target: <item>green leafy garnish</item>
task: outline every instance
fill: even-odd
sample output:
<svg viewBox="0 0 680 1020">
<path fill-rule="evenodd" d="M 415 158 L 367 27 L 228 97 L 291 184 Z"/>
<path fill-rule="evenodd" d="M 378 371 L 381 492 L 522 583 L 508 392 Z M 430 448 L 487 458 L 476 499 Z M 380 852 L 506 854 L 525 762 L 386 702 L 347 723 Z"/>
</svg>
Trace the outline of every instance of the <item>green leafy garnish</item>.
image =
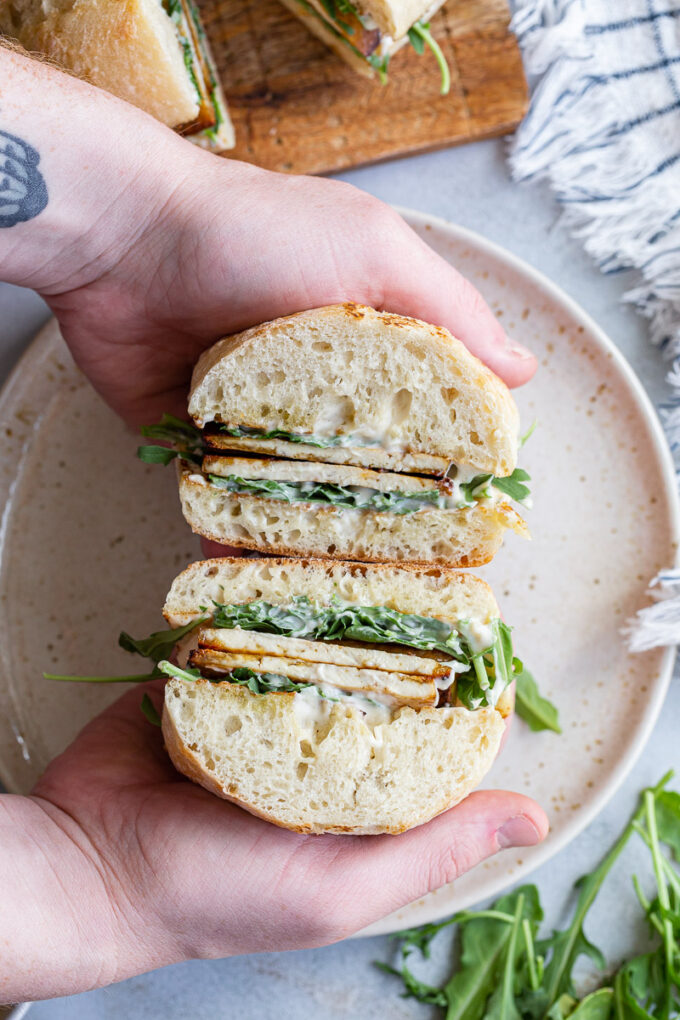
<svg viewBox="0 0 680 1020">
<path fill-rule="evenodd" d="M 156 444 L 139 446 L 137 456 L 146 463 L 160 463 L 166 465 L 176 458 L 199 465 L 203 462 L 203 442 L 200 430 L 195 426 L 169 414 L 164 414 L 159 424 L 140 427 L 142 436 L 173 444 L 172 448 Z"/>
<path fill-rule="evenodd" d="M 457 696 L 464 705 L 471 709 L 495 705 L 506 688 L 512 681 L 517 660 L 513 660 L 510 628 L 498 619 L 492 622 L 493 643 L 482 652 L 473 652 L 465 633 L 466 625 L 462 620 L 458 629 L 439 619 L 403 613 L 386 607 L 360 606 L 335 598 L 329 606 L 318 606 L 305 596 L 295 596 L 286 606 L 276 605 L 260 600 L 238 605 L 216 603 L 212 626 L 257 631 L 313 640 L 350 640 L 402 645 L 427 650 L 443 651 L 469 669 L 457 674 Z"/>
<path fill-rule="evenodd" d="M 206 620 L 208 616 L 202 616 L 181 627 L 156 632 L 143 639 L 135 639 L 125 632 L 121 632 L 118 644 L 126 651 L 143 656 L 156 665 L 150 673 L 116 676 L 86 676 L 43 674 L 46 679 L 73 682 L 118 683 L 140 683 L 161 677 L 163 674 L 159 666 L 159 661 L 171 653 L 178 641 Z"/>
<path fill-rule="evenodd" d="M 540 694 L 534 677 L 528 670 L 523 667 L 520 671 L 515 671 L 516 691 L 515 708 L 517 715 L 527 723 L 532 731 L 550 730 L 556 733 L 561 733 L 558 712 L 556 706 Z"/>
<path fill-rule="evenodd" d="M 125 632 L 121 632 L 118 643 L 124 650 L 149 658 L 152 662 L 157 663 L 168 656 L 178 641 L 208 619 L 206 614 L 181 627 L 155 632 L 143 639 L 135 639 Z"/>
<path fill-rule="evenodd" d="M 524 448 L 523 447 L 531 437 L 538 425 L 538 421 L 536 418 L 524 434 L 520 436 L 518 446 L 519 449 Z"/>
<path fill-rule="evenodd" d="M 43 673 L 44 678 L 50 680 L 70 682 L 105 683 L 141 683 L 158 678 L 161 674 L 156 670 L 147 673 L 141 674 L 110 676 L 57 675 L 55 674 Z"/>
<path fill-rule="evenodd" d="M 146 692 L 143 696 L 140 707 L 142 712 L 149 722 L 155 726 L 161 728 L 161 719 L 155 707 L 148 694 Z"/>
<path fill-rule="evenodd" d="M 495 477 L 493 481 L 493 486 L 510 497 L 512 499 L 520 503 L 524 503 L 530 495 L 530 490 L 524 483 L 530 480 L 530 475 L 523 469 L 517 467 L 509 477 Z"/>
<path fill-rule="evenodd" d="M 399 515 L 414 513 L 426 507 L 446 505 L 446 496 L 437 488 L 413 492 L 369 490 L 363 487 L 357 491 L 352 487 L 320 482 L 285 482 L 268 479 L 245 479 L 237 475 L 221 476 L 210 474 L 208 478 L 212 485 L 235 493 L 252 494 L 290 503 L 299 502 L 321 503 L 349 509 L 372 510 L 379 512 L 388 512 Z"/>
<path fill-rule="evenodd" d="M 491 488 L 494 487 L 519 503 L 525 503 L 530 496 L 530 489 L 524 483 L 530 480 L 530 476 L 524 469 L 516 468 L 510 476 L 500 477 L 487 473 L 477 475 L 468 482 L 461 483 L 460 487 L 464 495 L 468 505 L 472 505 L 476 500 L 488 498 L 492 495 Z"/>
<path fill-rule="evenodd" d="M 161 660 L 158 664 L 158 670 L 163 675 L 178 678 L 187 681 L 194 681 L 201 678 L 200 670 L 190 667 L 182 668 L 166 660 Z"/>
<path fill-rule="evenodd" d="M 662 841 L 674 848 L 680 845 L 680 795 L 664 789 L 673 774 L 669 772 L 657 785 L 642 792 L 639 805 L 622 833 L 594 871 L 577 882 L 579 894 L 569 926 L 541 940 L 536 936 L 543 916 L 537 887 L 528 884 L 497 900 L 491 909 L 458 913 L 446 921 L 399 933 L 399 964 L 395 967 L 378 964 L 380 968 L 401 978 L 405 994 L 446 1010 L 446 1020 L 637 1020 L 675 1020 L 680 1012 L 680 876 L 661 849 Z M 584 934 L 584 922 L 611 868 L 635 833 L 639 834 L 649 849 L 657 896 L 650 900 L 643 894 L 636 876 L 632 882 L 657 943 L 651 951 L 625 962 L 597 989 L 579 1000 L 573 975 L 579 957 L 588 956 L 601 970 L 606 966 L 603 956 Z M 443 987 L 426 984 L 413 971 L 410 958 L 415 951 L 427 957 L 433 938 L 450 925 L 457 925 L 461 949 L 455 971 Z"/>
<path fill-rule="evenodd" d="M 377 71 L 381 84 L 386 85 L 388 78 L 388 67 L 390 58 L 389 54 L 381 55 L 383 56 L 374 53 L 364 58 Z"/>
<path fill-rule="evenodd" d="M 338 434 L 330 436 L 291 432 L 280 429 L 267 430 L 243 425 L 234 426 L 221 424 L 218 431 L 235 438 L 252 438 L 260 440 L 283 440 L 290 443 L 307 445 L 318 448 L 345 447 L 377 447 L 381 445 L 378 440 L 369 440 L 362 437 L 343 434 Z"/>
<path fill-rule="evenodd" d="M 298 692 L 315 685 L 311 683 L 297 683 L 282 675 L 268 672 L 261 673 L 246 667 L 236 667 L 217 678 L 203 678 L 215 683 L 227 682 L 248 687 L 253 694 L 264 694 L 274 692 Z M 201 676 L 200 670 L 191 668 L 183 669 L 167 661 L 161 661 L 158 666 L 159 670 L 166 675 L 193 682 Z"/>
<path fill-rule="evenodd" d="M 408 39 L 416 52 L 421 56 L 426 45 L 432 51 L 440 69 L 441 77 L 441 85 L 440 92 L 442 96 L 450 92 L 450 70 L 446 59 L 440 46 L 431 34 L 429 23 L 417 20 L 408 32 Z"/>
<path fill-rule="evenodd" d="M 403 490 L 384 492 L 357 487 L 318 482 L 286 482 L 269 479 L 246 479 L 237 475 L 222 476 L 211 474 L 207 476 L 211 484 L 238 493 L 251 493 L 266 498 L 289 502 L 313 502 L 333 505 L 347 509 L 367 509 L 398 514 L 409 514 L 430 506 L 448 507 L 450 497 L 438 488 L 414 491 Z M 140 431 L 145 437 L 172 444 L 171 448 L 160 443 L 139 446 L 137 456 L 146 463 L 167 465 L 176 458 L 200 467 L 210 442 L 209 435 L 204 439 L 198 427 L 166 413 L 159 424 L 143 427 Z M 221 433 L 236 438 L 254 438 L 262 441 L 279 439 L 288 442 L 322 448 L 345 447 L 380 447 L 379 442 L 352 435 L 322 436 L 290 432 L 282 429 L 265 430 L 243 425 L 220 424 L 216 427 Z M 525 482 L 530 480 L 529 473 L 517 467 L 509 477 L 497 477 L 490 473 L 479 474 L 469 481 L 460 484 L 461 499 L 458 507 L 473 506 L 476 501 L 493 497 L 493 487 L 520 503 L 527 503 L 531 492 Z"/>
</svg>

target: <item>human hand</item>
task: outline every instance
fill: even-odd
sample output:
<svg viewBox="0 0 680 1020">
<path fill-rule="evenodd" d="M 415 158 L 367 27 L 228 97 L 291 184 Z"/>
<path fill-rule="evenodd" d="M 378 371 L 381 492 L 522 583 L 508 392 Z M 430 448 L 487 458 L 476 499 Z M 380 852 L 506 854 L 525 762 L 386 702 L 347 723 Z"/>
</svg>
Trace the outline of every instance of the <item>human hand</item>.
<svg viewBox="0 0 680 1020">
<path fill-rule="evenodd" d="M 391 208 L 346 184 L 320 179 L 281 176 L 231 161 L 221 161 L 178 140 L 172 187 L 163 211 L 113 264 L 94 278 L 77 274 L 65 290 L 44 292 L 81 367 L 111 405 L 125 417 L 136 423 L 155 420 L 163 411 L 186 412 L 186 393 L 191 370 L 200 352 L 220 336 L 293 311 L 348 300 L 411 315 L 446 326 L 512 386 L 527 381 L 536 365 L 528 351 L 511 344 L 497 320 L 480 296 L 460 274 L 425 245 Z"/>
<path fill-rule="evenodd" d="M 11 879 L 13 866 L 22 865 L 32 898 L 19 894 L 22 924 L 13 945 L 20 962 L 0 989 L 18 997 L 41 998 L 89 989 L 183 959 L 319 946 L 346 937 L 388 913 L 446 883 L 503 847 L 531 845 L 544 837 L 548 825 L 541 809 L 523 795 L 486 791 L 474 793 L 461 804 L 426 825 L 398 836 L 305 836 L 277 828 L 212 795 L 177 774 L 164 751 L 160 732 L 150 726 L 139 711 L 140 691 L 130 691 L 89 724 L 68 750 L 52 762 L 29 798 L 0 797 L 36 860 L 14 853 L 5 872 Z M 0 910 L 12 911 L 12 898 L 21 881 L 11 880 Z M 147 685 L 160 709 L 162 683 Z M 46 950 L 44 928 L 59 934 Z M 53 881 L 40 881 L 46 867 Z"/>
<path fill-rule="evenodd" d="M 452 267 L 425 245 L 388 206 L 349 185 L 328 180 L 275 174 L 201 151 L 136 109 L 55 70 L 0 48 L 4 104 L 0 127 L 34 149 L 48 200 L 39 213 L 0 232 L 0 277 L 39 290 L 54 311 L 78 363 L 108 402 L 132 423 L 153 421 L 164 411 L 184 412 L 191 370 L 200 352 L 222 335 L 297 310 L 350 300 L 445 325 L 512 386 L 532 376 L 536 362 L 529 352 L 512 344 L 478 292 Z"/>
</svg>

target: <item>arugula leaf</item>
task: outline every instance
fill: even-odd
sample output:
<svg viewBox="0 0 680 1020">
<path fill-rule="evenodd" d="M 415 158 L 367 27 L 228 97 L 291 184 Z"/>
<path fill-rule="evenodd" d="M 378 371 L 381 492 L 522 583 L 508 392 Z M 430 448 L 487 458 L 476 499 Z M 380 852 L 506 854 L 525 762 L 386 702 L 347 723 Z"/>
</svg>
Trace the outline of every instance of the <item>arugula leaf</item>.
<svg viewBox="0 0 680 1020">
<path fill-rule="evenodd" d="M 138 447 L 137 452 L 137 457 L 145 463 L 154 464 L 158 463 L 166 466 L 174 459 L 179 456 L 179 452 L 168 447 L 155 445 L 143 445 Z"/>
<path fill-rule="evenodd" d="M 383 85 L 387 83 L 387 78 L 388 66 L 390 57 L 389 54 L 382 56 L 376 54 L 372 54 L 365 58 L 368 62 L 378 73 L 380 81 Z"/>
<path fill-rule="evenodd" d="M 494 904 L 494 911 L 510 915 L 507 921 L 486 917 L 482 911 L 477 919 L 471 912 L 462 929 L 460 967 L 444 988 L 448 1004 L 446 1020 L 478 1020 L 485 1015 L 486 1001 L 500 984 L 500 975 L 510 947 L 517 946 L 513 936 L 517 914 L 529 922 L 530 930 L 535 931 L 543 915 L 536 886 L 528 885 L 498 899 Z"/>
<path fill-rule="evenodd" d="M 427 956 L 432 938 L 447 925 L 459 923 L 462 949 L 459 966 L 443 990 L 448 1004 L 446 1020 L 609 1020 L 676 1020 L 680 1015 L 680 876 L 660 850 L 661 830 L 667 823 L 670 846 L 676 839 L 680 796 L 664 789 L 673 772 L 642 793 L 638 806 L 622 833 L 595 870 L 577 883 L 579 894 L 571 925 L 542 942 L 534 942 L 542 915 L 536 887 L 529 885 L 497 901 L 491 910 L 463 912 L 441 923 L 401 933 L 401 968 L 387 968 L 402 978 L 408 993 L 439 1005 L 440 990 L 419 981 L 406 964 L 410 954 L 418 949 Z M 633 833 L 638 833 L 649 848 L 658 892 L 653 902 L 644 897 L 636 877 L 633 881 L 640 903 L 661 942 L 652 951 L 624 963 L 611 981 L 578 1001 L 572 985 L 574 966 L 579 956 L 585 953 L 603 967 L 601 953 L 587 939 L 583 930 L 584 919 L 607 874 Z M 541 953 L 547 953 L 550 961 L 544 968 Z"/>
<path fill-rule="evenodd" d="M 545 988 L 546 1008 L 565 992 L 573 994 L 571 976 L 576 959 L 581 955 L 588 955 L 600 969 L 604 968 L 605 962 L 601 952 L 586 937 L 583 931 L 584 920 L 609 871 L 621 853 L 647 811 L 644 798 L 616 842 L 593 872 L 580 878 L 576 884 L 579 893 L 572 921 L 567 929 L 554 932 L 552 937 L 541 944 L 541 950 L 550 950 L 552 955 L 545 971 Z M 655 795 L 659 793 L 670 777 L 668 773 L 651 792 Z"/>
<path fill-rule="evenodd" d="M 206 679 L 213 683 L 227 682 L 247 687 L 253 694 L 264 694 L 274 692 L 298 692 L 315 685 L 311 683 L 297 683 L 282 675 L 267 672 L 261 673 L 246 667 L 237 667 L 219 677 L 213 678 L 202 677 L 200 670 L 193 668 L 183 669 L 166 661 L 161 661 L 158 665 L 159 670 L 166 675 L 192 682 L 199 678 Z"/>
<path fill-rule="evenodd" d="M 564 1020 L 571 1015 L 578 1004 L 578 1000 L 571 996 L 565 993 L 554 1003 L 546 1015 L 546 1020 Z"/>
<path fill-rule="evenodd" d="M 363 487 L 355 491 L 352 487 L 320 482 L 286 482 L 269 479 L 245 479 L 237 475 L 221 476 L 209 474 L 208 478 L 212 485 L 238 493 L 251 493 L 290 503 L 301 502 L 322 503 L 344 508 L 388 512 L 400 515 L 417 512 L 428 506 L 445 506 L 447 497 L 437 488 L 412 492 L 371 490 Z"/>
<path fill-rule="evenodd" d="M 369 440 L 362 437 L 345 434 L 338 434 L 330 436 L 323 436 L 312 434 L 290 432 L 282 429 L 267 430 L 248 426 L 240 425 L 234 426 L 219 424 L 219 431 L 233 437 L 244 438 L 255 438 L 259 440 L 281 439 L 291 443 L 303 444 L 318 448 L 341 447 L 347 446 L 358 447 L 376 447 L 381 445 L 379 440 Z M 333 0 L 327 0 L 329 4 Z"/>
<path fill-rule="evenodd" d="M 541 695 L 533 675 L 526 669 L 522 667 L 520 671 L 515 673 L 516 689 L 515 709 L 518 716 L 524 720 L 534 732 L 545 730 L 551 730 L 556 733 L 561 734 L 558 711 L 555 705 Z"/>
<path fill-rule="evenodd" d="M 148 673 L 118 676 L 91 676 L 69 675 L 59 675 L 43 673 L 44 678 L 50 680 L 69 682 L 108 683 L 142 683 L 162 676 L 156 669 Z"/>
<path fill-rule="evenodd" d="M 607 1020 L 611 1017 L 614 1006 L 614 991 L 610 988 L 602 988 L 588 995 L 569 1013 L 564 1015 L 568 1016 L 570 1020 Z"/>
<path fill-rule="evenodd" d="M 161 674 L 171 677 L 193 682 L 198 679 L 201 679 L 201 674 L 199 669 L 189 667 L 182 668 L 166 660 L 163 660 L 158 663 L 158 669 Z"/>
<path fill-rule="evenodd" d="M 538 421 L 536 418 L 532 423 L 528 429 L 524 434 L 520 436 L 518 444 L 518 448 L 521 449 L 527 442 L 530 439 L 538 425 Z"/>
<path fill-rule="evenodd" d="M 418 54 L 422 54 L 426 44 L 434 55 L 439 67 L 441 75 L 441 86 L 440 91 L 441 95 L 447 95 L 450 90 L 450 71 L 448 64 L 441 48 L 431 34 L 429 22 L 417 21 L 408 32 L 409 41 Z M 413 40 L 419 40 L 418 44 Z"/>
<path fill-rule="evenodd" d="M 119 636 L 119 646 L 129 652 L 135 653 L 147 658 L 156 663 L 168 656 L 178 641 L 208 619 L 206 614 L 181 627 L 155 632 L 143 639 L 134 639 L 127 632 L 122 632 Z"/>
<path fill-rule="evenodd" d="M 530 480 L 530 475 L 523 469 L 517 467 L 509 477 L 497 477 L 490 473 L 483 473 L 475 476 L 469 481 L 460 484 L 460 488 L 464 495 L 468 505 L 473 505 L 476 500 L 490 498 L 492 494 L 491 487 L 495 488 L 521 504 L 526 504 L 530 497 L 530 488 L 524 483 Z"/>
<path fill-rule="evenodd" d="M 446 652 L 457 662 L 470 668 L 457 674 L 456 693 L 461 702 L 471 710 L 495 704 L 513 677 L 512 645 L 509 627 L 499 620 L 492 623 L 494 639 L 489 648 L 479 654 L 473 654 L 464 634 L 443 620 L 402 613 L 386 607 L 358 606 L 335 598 L 330 606 L 318 606 L 305 596 L 296 596 L 285 606 L 274 605 L 261 600 L 239 605 L 216 604 L 212 622 L 215 627 L 237 628 L 316 640 L 350 640 L 396 644 L 428 650 L 434 649 Z M 466 622 L 460 621 L 459 628 L 464 628 Z"/>
<path fill-rule="evenodd" d="M 414 26 L 408 30 L 408 38 L 411 45 L 418 55 L 423 55 L 425 47 L 425 42 L 421 35 L 416 30 Z"/>
<path fill-rule="evenodd" d="M 663 790 L 656 798 L 656 819 L 659 838 L 671 848 L 676 861 L 680 861 L 680 794 L 674 791 Z"/>
<path fill-rule="evenodd" d="M 173 444 L 172 448 L 156 444 L 138 446 L 137 455 L 143 462 L 153 464 L 158 463 L 166 465 L 177 457 L 190 463 L 201 464 L 203 455 L 203 442 L 200 430 L 194 425 L 165 413 L 158 424 L 140 427 L 142 436 Z"/>
<path fill-rule="evenodd" d="M 529 474 L 523 469 L 517 467 L 509 477 L 494 477 L 493 482 L 493 486 L 520 504 L 525 502 L 530 496 L 530 489 L 524 483 L 531 480 Z"/>
<path fill-rule="evenodd" d="M 515 971 L 518 963 L 518 952 L 520 948 L 519 935 L 524 903 L 524 896 L 521 892 L 517 898 L 517 903 L 508 941 L 501 977 L 489 1000 L 485 1014 L 485 1020 L 521 1020 L 520 1014 L 515 1001 L 514 990 Z"/>
<path fill-rule="evenodd" d="M 399 970 L 389 965 L 379 961 L 374 961 L 375 966 L 381 971 L 401 978 L 405 989 L 401 996 L 405 998 L 414 998 L 423 1003 L 446 1008 L 447 1001 L 444 993 L 441 989 L 426 983 L 417 978 L 403 961 Z"/>
<path fill-rule="evenodd" d="M 140 706 L 142 712 L 149 722 L 155 726 L 161 728 L 161 719 L 147 692 L 143 696 Z"/>
<path fill-rule="evenodd" d="M 202 616 L 184 626 L 153 633 L 145 639 L 135 639 L 125 632 L 119 634 L 119 645 L 127 651 L 138 654 L 149 659 L 155 664 L 172 652 L 176 643 L 184 636 L 206 620 L 208 616 Z M 43 674 L 45 679 L 72 682 L 119 683 L 141 683 L 163 676 L 158 665 L 150 673 L 118 676 L 86 676 Z"/>
</svg>

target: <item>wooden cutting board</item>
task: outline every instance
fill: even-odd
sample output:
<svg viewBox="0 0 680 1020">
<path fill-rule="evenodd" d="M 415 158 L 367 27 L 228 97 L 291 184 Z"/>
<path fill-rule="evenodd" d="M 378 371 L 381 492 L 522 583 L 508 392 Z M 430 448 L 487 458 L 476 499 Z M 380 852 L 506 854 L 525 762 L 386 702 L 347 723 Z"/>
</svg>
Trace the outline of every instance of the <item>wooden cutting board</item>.
<svg viewBox="0 0 680 1020">
<path fill-rule="evenodd" d="M 269 169 L 295 173 L 322 173 L 505 133 L 516 127 L 527 107 L 527 88 L 518 46 L 510 30 L 507 0 L 450 0 L 432 21 L 432 31 L 451 65 L 451 93 L 441 97 L 439 70 L 430 51 L 419 57 L 409 44 L 391 60 L 388 85 L 360 77 L 316 39 L 276 0 L 201 0 L 201 11 L 228 99 L 237 135 L 237 146 L 230 155 Z"/>
</svg>

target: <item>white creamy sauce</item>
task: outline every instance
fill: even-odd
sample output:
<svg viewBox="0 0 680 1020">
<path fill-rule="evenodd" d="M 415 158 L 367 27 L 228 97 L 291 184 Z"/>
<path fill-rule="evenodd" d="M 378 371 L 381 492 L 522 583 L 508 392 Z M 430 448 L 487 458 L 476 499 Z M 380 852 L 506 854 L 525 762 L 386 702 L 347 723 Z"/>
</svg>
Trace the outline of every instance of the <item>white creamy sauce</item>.
<svg viewBox="0 0 680 1020">
<path fill-rule="evenodd" d="M 455 680 L 456 674 L 466 672 L 469 667 L 462 663 L 455 660 L 451 660 L 443 664 L 450 669 L 448 674 L 440 676 L 434 677 L 435 686 L 438 691 L 445 691 L 449 690 Z"/>
<path fill-rule="evenodd" d="M 191 473 L 193 474 L 188 475 L 188 481 L 204 486 L 209 484 L 208 481 L 204 475 L 196 473 Z"/>
<path fill-rule="evenodd" d="M 394 711 L 394 700 L 388 696 L 374 694 L 370 699 L 362 694 L 342 691 L 330 684 L 321 683 L 295 693 L 293 703 L 295 717 L 300 727 L 308 729 L 328 719 L 333 705 L 342 704 L 355 708 L 364 716 L 364 721 L 370 729 L 390 722 Z"/>
<path fill-rule="evenodd" d="M 457 627 L 461 633 L 468 642 L 470 646 L 472 653 L 476 655 L 482 652 L 493 645 L 495 638 L 494 631 L 491 623 L 483 623 L 478 620 L 473 619 L 464 623 L 460 622 Z"/>
</svg>

